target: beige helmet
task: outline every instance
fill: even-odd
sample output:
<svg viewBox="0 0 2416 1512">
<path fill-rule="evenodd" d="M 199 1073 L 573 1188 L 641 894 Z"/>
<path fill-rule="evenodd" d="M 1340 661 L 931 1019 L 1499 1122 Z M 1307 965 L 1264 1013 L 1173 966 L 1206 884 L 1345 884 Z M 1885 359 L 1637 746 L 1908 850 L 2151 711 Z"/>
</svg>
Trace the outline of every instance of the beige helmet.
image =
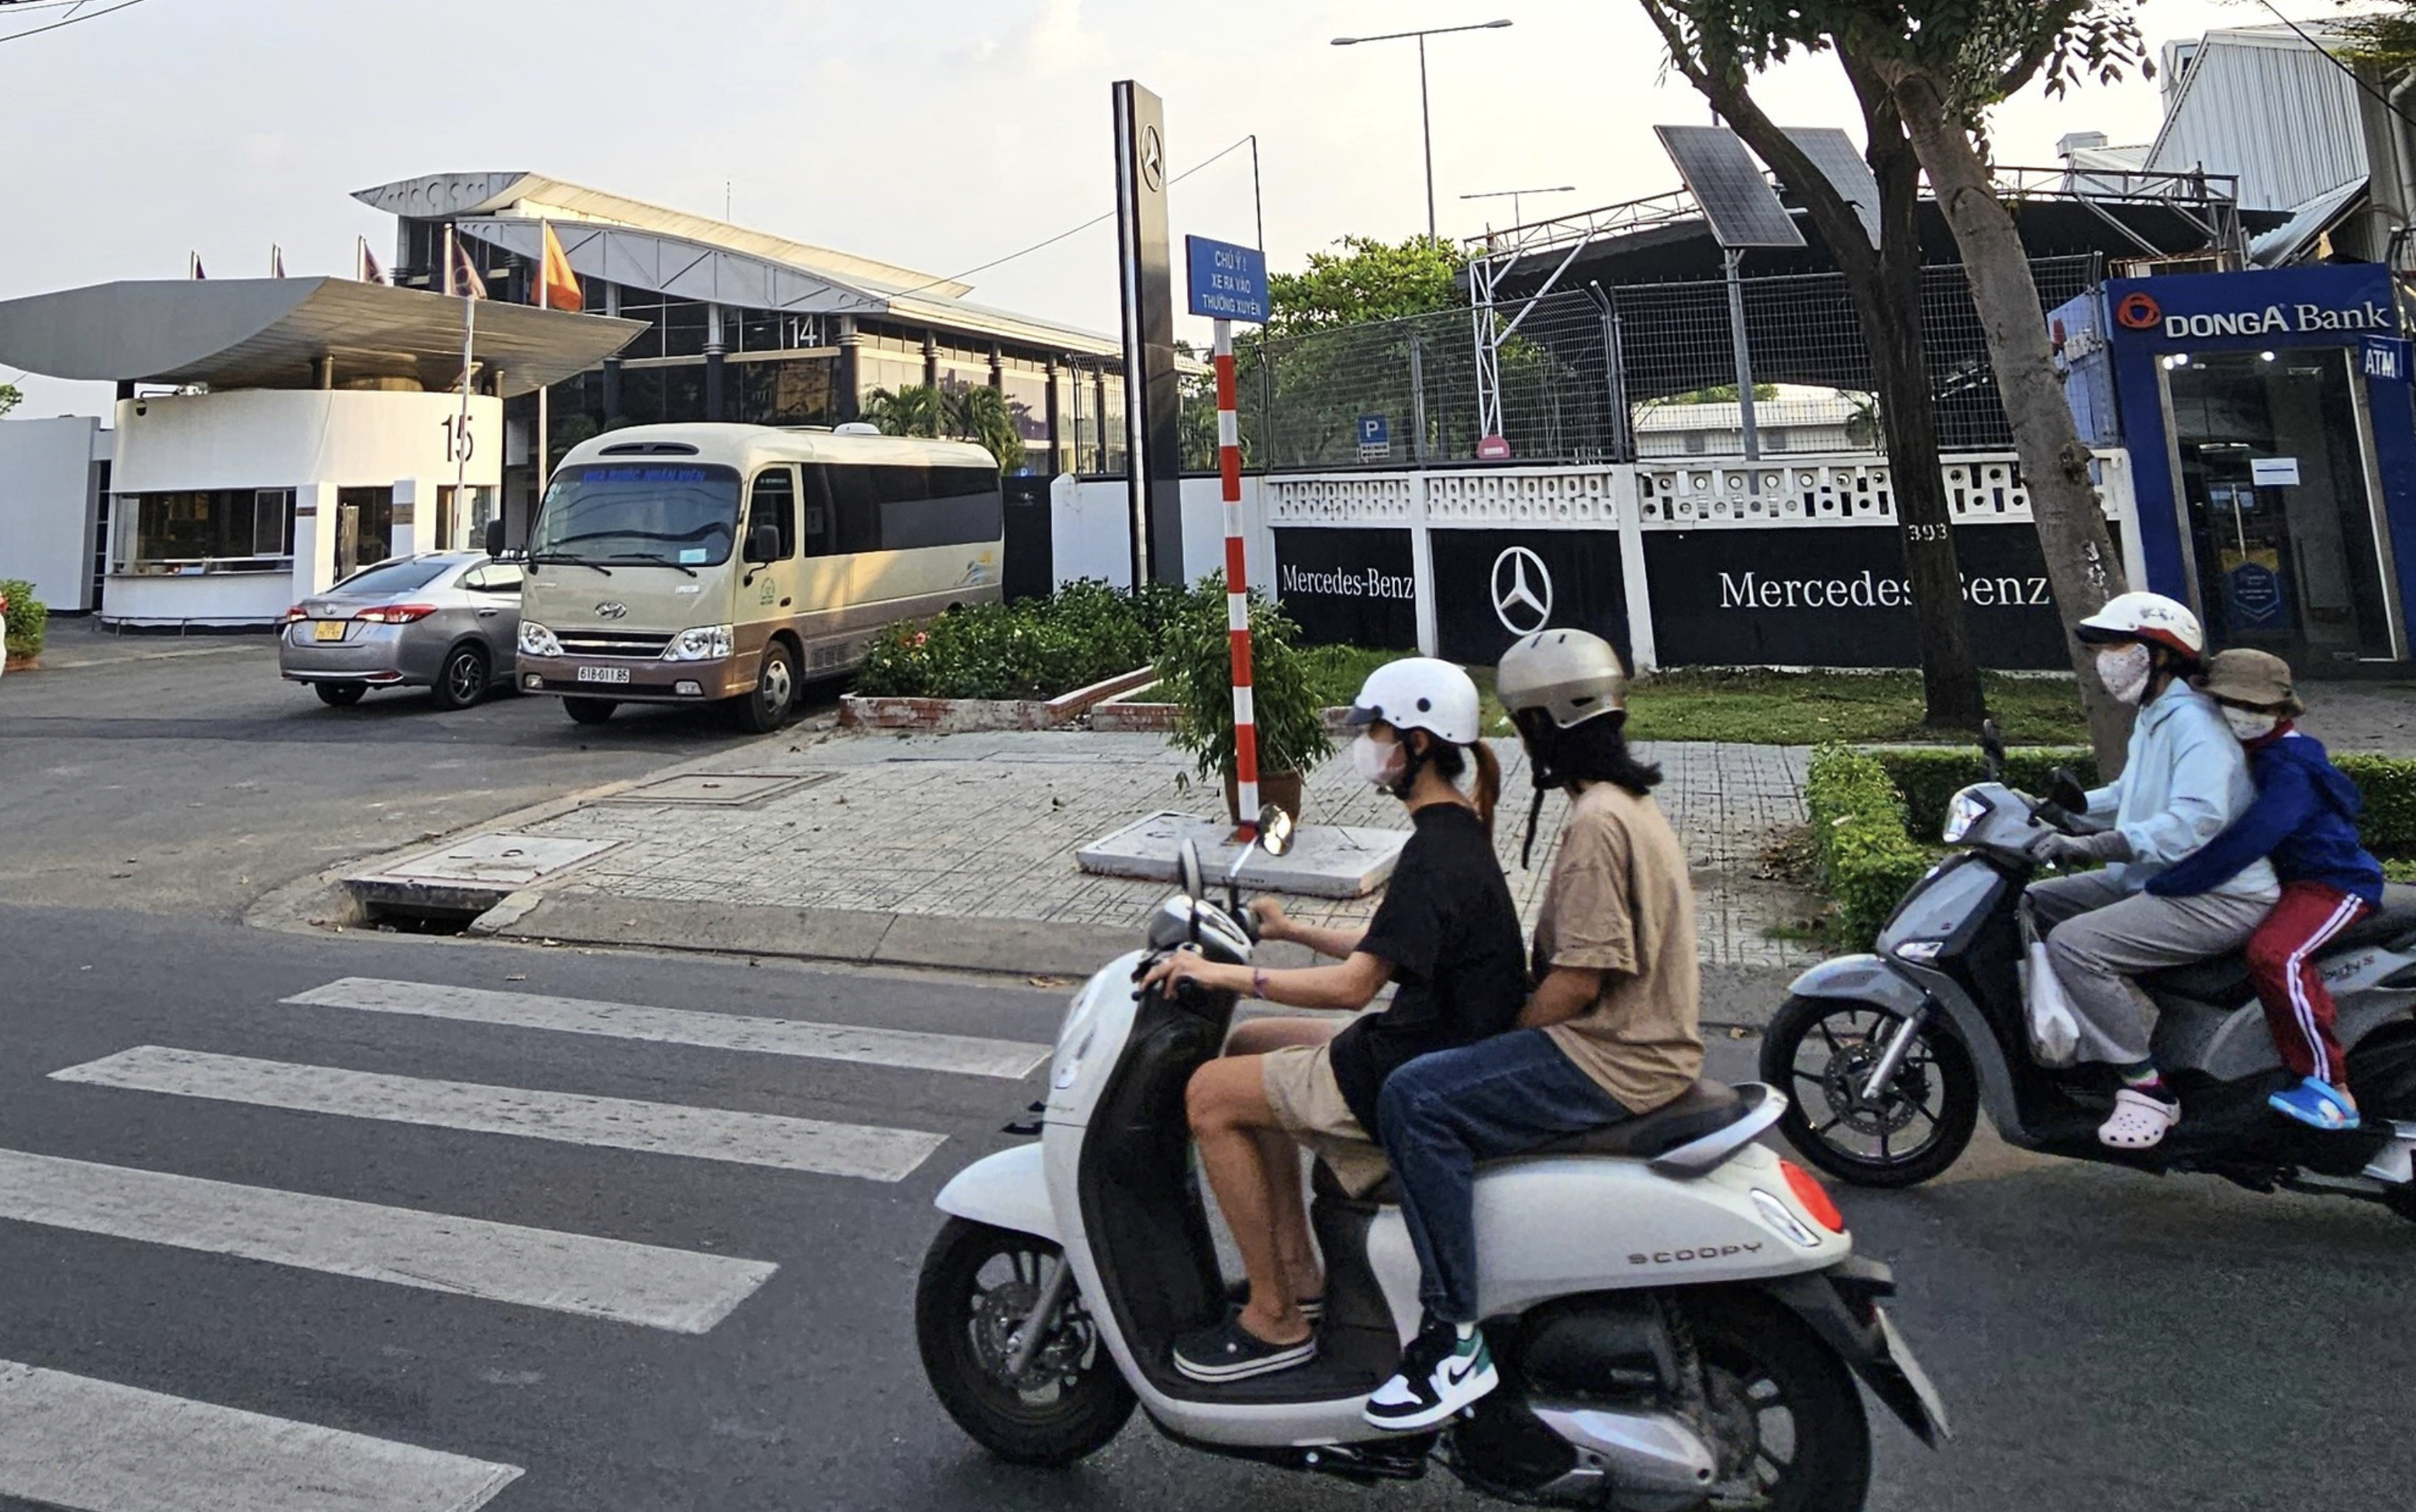
<svg viewBox="0 0 2416 1512">
<path fill-rule="evenodd" d="M 2283 658 L 2264 651 L 2246 647 L 2222 651 L 2210 659 L 2200 688 L 2220 703 L 2260 710 L 2278 709 L 2288 718 L 2303 712 L 2304 704 L 2295 692 L 2291 669 Z"/>
<path fill-rule="evenodd" d="M 1546 629 L 1518 640 L 1503 655 L 1497 670 L 1497 695 L 1515 723 L 1529 710 L 1544 710 L 1556 727 L 1564 730 L 1606 713 L 1624 712 L 1628 676 L 1614 648 L 1602 638 L 1578 628 Z"/>
</svg>

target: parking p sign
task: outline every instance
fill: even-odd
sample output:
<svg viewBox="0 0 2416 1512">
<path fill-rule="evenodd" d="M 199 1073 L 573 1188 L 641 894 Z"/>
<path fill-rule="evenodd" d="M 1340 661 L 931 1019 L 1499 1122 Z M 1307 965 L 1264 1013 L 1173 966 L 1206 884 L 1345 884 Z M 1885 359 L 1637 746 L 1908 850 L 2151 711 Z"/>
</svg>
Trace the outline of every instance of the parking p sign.
<svg viewBox="0 0 2416 1512">
<path fill-rule="evenodd" d="M 1363 462 L 1388 459 L 1391 452 L 1388 417 L 1381 415 L 1359 416 L 1357 422 L 1358 454 Z"/>
<path fill-rule="evenodd" d="M 1189 312 L 1197 316 L 1264 324 L 1269 317 L 1265 257 L 1261 249 L 1193 236 L 1185 236 Z"/>
</svg>

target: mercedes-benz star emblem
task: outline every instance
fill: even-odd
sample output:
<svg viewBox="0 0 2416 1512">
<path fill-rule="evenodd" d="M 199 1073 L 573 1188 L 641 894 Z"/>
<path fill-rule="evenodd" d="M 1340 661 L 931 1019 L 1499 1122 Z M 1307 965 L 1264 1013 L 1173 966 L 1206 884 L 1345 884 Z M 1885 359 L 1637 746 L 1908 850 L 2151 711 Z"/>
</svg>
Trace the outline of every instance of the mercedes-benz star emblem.
<svg viewBox="0 0 2416 1512">
<path fill-rule="evenodd" d="M 1523 547 L 1511 547 L 1499 553 L 1491 570 L 1491 601 L 1498 618 L 1513 635 L 1523 636 L 1540 630 L 1549 622 L 1553 599 L 1553 587 L 1548 570 L 1534 552 Z"/>
<path fill-rule="evenodd" d="M 1140 166 L 1145 182 L 1152 190 L 1163 189 L 1164 174 L 1163 145 L 1158 130 L 1154 127 L 1143 127 L 1140 146 Z"/>
<path fill-rule="evenodd" d="M 628 612 L 626 605 L 617 601 L 603 601 L 596 605 L 596 612 L 599 618 L 616 620 L 626 616 Z"/>
</svg>

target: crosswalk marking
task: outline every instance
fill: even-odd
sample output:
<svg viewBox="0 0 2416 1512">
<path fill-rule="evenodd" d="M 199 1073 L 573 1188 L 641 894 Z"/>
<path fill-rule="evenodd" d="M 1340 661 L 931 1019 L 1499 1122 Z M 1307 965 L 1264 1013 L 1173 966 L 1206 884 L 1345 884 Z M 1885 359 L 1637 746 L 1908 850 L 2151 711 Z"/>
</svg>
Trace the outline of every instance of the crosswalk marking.
<svg viewBox="0 0 2416 1512">
<path fill-rule="evenodd" d="M 750 1112 L 373 1073 L 141 1045 L 102 1059 L 50 1073 L 53 1080 L 287 1109 L 893 1182 L 904 1178 L 945 1141 L 942 1134 Z"/>
<path fill-rule="evenodd" d="M 348 977 L 282 1000 L 287 1005 L 317 1005 L 738 1051 L 1018 1080 L 1049 1059 L 1049 1048 L 1026 1042 L 842 1025 L 374 978 Z"/>
<path fill-rule="evenodd" d="M 180 1398 L 0 1359 L 0 1495 L 89 1512 L 471 1512 L 524 1474 L 521 1468 Z"/>
<path fill-rule="evenodd" d="M 691 1334 L 707 1332 L 777 1272 L 772 1263 L 174 1174 L 0 1150 L 0 1218 L 170 1246 Z"/>
</svg>

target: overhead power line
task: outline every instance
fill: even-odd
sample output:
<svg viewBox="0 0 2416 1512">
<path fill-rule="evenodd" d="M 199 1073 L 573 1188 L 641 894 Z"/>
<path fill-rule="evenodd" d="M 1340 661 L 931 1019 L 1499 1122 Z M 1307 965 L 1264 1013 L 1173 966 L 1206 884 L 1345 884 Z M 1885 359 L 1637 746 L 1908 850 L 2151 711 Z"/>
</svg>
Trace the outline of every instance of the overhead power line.
<svg viewBox="0 0 2416 1512">
<path fill-rule="evenodd" d="M 83 8 L 93 0 L 66 0 L 68 14 L 60 19 L 0 36 L 0 43 L 14 42 L 85 22 L 98 19 L 145 2 L 143 0 L 123 0 L 89 11 Z M 57 0 L 0 0 L 0 8 L 15 9 L 53 8 Z"/>
<path fill-rule="evenodd" d="M 955 274 L 898 292 L 898 296 L 911 295 L 940 285 L 958 281 L 1046 249 L 1113 218 L 1116 212 L 1111 209 L 1065 231 L 1025 248 Z M 1169 180 L 1169 187 L 1197 174 L 1251 142 L 1253 137 L 1246 135 L 1211 157 L 1176 174 Z"/>
</svg>

